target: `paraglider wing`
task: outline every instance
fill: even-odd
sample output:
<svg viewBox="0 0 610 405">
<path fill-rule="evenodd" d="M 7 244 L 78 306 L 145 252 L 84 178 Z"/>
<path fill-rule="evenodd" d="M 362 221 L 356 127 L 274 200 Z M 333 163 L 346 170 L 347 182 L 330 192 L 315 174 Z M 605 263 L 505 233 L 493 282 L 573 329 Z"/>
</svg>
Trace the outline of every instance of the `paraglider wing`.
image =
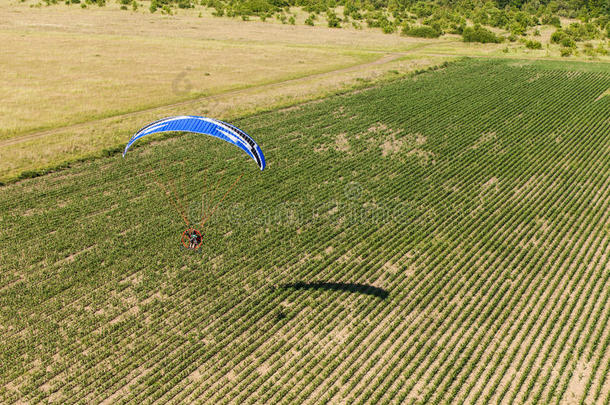
<svg viewBox="0 0 610 405">
<path fill-rule="evenodd" d="M 123 153 L 123 158 L 130 147 L 139 139 L 145 136 L 156 133 L 177 131 L 182 132 L 189 132 L 209 135 L 223 140 L 237 146 L 255 160 L 261 170 L 265 169 L 266 163 L 262 151 L 256 142 L 247 134 L 233 125 L 217 120 L 205 117 L 195 116 L 177 116 L 162 119 L 154 122 L 144 127 L 134 134 L 127 144 Z"/>
</svg>

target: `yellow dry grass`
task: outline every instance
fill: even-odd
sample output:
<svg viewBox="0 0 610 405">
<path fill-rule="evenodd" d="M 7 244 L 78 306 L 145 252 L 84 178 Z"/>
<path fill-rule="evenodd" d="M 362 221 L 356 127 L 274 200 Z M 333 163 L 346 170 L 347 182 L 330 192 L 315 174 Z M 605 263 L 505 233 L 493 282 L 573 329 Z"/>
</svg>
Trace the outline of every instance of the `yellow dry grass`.
<svg viewBox="0 0 610 405">
<path fill-rule="evenodd" d="M 147 34 L 107 33 L 104 18 L 99 21 L 100 32 L 77 32 L 56 30 L 58 23 L 52 29 L 42 26 L 23 28 L 1 28 L 0 39 L 4 49 L 1 59 L 3 74 L 0 87 L 5 102 L 0 107 L 0 139 L 5 139 L 33 129 L 54 127 L 126 111 L 173 103 L 205 94 L 211 94 L 317 72 L 337 69 L 371 59 L 371 55 L 351 50 L 341 51 L 330 49 L 271 43 L 212 39 L 207 38 L 205 24 L 201 24 L 201 38 L 190 37 L 156 36 Z M 61 13 L 66 9 L 53 9 Z"/>
</svg>

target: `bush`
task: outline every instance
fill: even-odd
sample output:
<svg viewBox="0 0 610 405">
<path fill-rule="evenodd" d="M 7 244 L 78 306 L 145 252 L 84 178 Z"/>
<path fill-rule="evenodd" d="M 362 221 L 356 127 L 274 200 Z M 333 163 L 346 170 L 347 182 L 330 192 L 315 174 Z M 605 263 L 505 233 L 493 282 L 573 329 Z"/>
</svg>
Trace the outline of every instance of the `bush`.
<svg viewBox="0 0 610 405">
<path fill-rule="evenodd" d="M 328 12 L 327 10 L 327 15 L 328 27 L 333 28 L 341 28 L 340 21 L 340 19 L 339 19 L 334 11 L 329 10 Z"/>
<path fill-rule="evenodd" d="M 552 34 L 550 39 L 551 41 L 551 43 L 555 43 L 557 44 L 561 43 L 562 40 L 568 36 L 565 32 L 561 30 L 557 30 Z"/>
<path fill-rule="evenodd" d="M 599 31 L 597 29 L 594 24 L 588 23 L 584 24 L 574 23 L 569 25 L 569 27 L 555 31 L 551 36 L 551 43 L 561 44 L 564 47 L 574 47 L 576 46 L 575 42 L 585 40 L 592 39 L 598 36 Z"/>
<path fill-rule="evenodd" d="M 254 15 L 272 12 L 276 10 L 277 8 L 265 0 L 248 0 L 240 4 L 239 9 L 239 13 L 243 15 L 243 14 L 248 15 Z"/>
<path fill-rule="evenodd" d="M 563 38 L 560 43 L 562 47 L 574 48 L 576 45 L 575 41 L 571 38 L 566 36 L 566 37 Z"/>
<path fill-rule="evenodd" d="M 348 1 L 345 5 L 344 12 L 343 12 L 345 17 L 348 17 L 353 15 L 354 14 L 359 14 L 358 9 L 358 8 L 352 1 Z"/>
<path fill-rule="evenodd" d="M 382 32 L 386 34 L 390 34 L 394 32 L 396 28 L 391 22 L 387 21 L 383 23 L 381 27 L 382 28 Z"/>
<path fill-rule="evenodd" d="M 542 45 L 541 42 L 533 40 L 530 40 L 526 41 L 525 45 L 528 49 L 532 49 L 537 50 L 542 49 Z"/>
<path fill-rule="evenodd" d="M 463 32 L 462 36 L 464 42 L 469 42 L 492 43 L 500 43 L 502 40 L 489 30 L 479 25 L 475 25 L 474 27 L 466 27 Z"/>
<path fill-rule="evenodd" d="M 562 49 L 561 47 L 560 53 L 562 57 L 567 57 L 573 54 L 573 48 L 569 47 L 563 47 Z"/>
<path fill-rule="evenodd" d="M 490 20 L 490 25 L 494 27 L 504 27 L 508 26 L 510 21 L 508 16 L 505 10 L 494 9 L 496 10 L 492 10 Z"/>
<path fill-rule="evenodd" d="M 462 35 L 465 26 L 466 25 L 453 23 L 453 24 L 450 25 L 450 28 L 449 33 L 453 34 Z"/>
<path fill-rule="evenodd" d="M 410 27 L 408 24 L 403 27 L 402 31 L 402 35 L 414 37 L 427 38 L 438 38 L 443 33 L 430 26 L 418 26 Z"/>
<path fill-rule="evenodd" d="M 561 28 L 561 22 L 558 16 L 554 15 L 544 15 L 542 19 L 542 24 L 547 25 L 555 26 L 557 28 Z"/>
<path fill-rule="evenodd" d="M 586 48 L 584 52 L 586 56 L 593 57 L 597 56 L 597 52 L 596 49 L 590 48 Z"/>
<path fill-rule="evenodd" d="M 314 26 L 314 22 L 315 16 L 314 14 L 310 14 L 310 16 L 305 20 L 305 24 L 307 25 Z"/>
<path fill-rule="evenodd" d="M 512 22 L 510 25 L 509 30 L 512 34 L 518 36 L 522 36 L 526 35 L 526 27 L 521 24 L 522 23 L 516 22 Z"/>
<path fill-rule="evenodd" d="M 415 14 L 418 18 L 422 18 L 431 16 L 434 12 L 435 5 L 431 2 L 429 2 L 419 1 L 412 7 L 410 11 Z"/>
</svg>

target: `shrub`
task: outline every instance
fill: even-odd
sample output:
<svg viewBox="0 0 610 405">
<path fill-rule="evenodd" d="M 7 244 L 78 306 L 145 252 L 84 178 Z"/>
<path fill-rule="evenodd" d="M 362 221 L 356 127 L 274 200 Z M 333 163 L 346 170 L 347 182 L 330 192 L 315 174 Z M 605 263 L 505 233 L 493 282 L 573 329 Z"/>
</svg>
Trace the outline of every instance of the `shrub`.
<svg viewBox="0 0 610 405">
<path fill-rule="evenodd" d="M 314 22 L 315 16 L 314 14 L 310 14 L 308 18 L 305 20 L 305 24 L 307 25 L 314 26 Z"/>
<path fill-rule="evenodd" d="M 542 24 L 554 26 L 558 28 L 561 28 L 561 22 L 558 16 L 554 15 L 544 15 L 542 19 Z"/>
<path fill-rule="evenodd" d="M 410 11 L 415 14 L 418 18 L 422 18 L 431 16 L 434 12 L 435 5 L 430 2 L 419 1 L 412 7 Z"/>
<path fill-rule="evenodd" d="M 564 47 L 574 47 L 576 42 L 595 38 L 599 32 L 594 24 L 588 23 L 585 24 L 573 23 L 568 27 L 555 31 L 551 36 L 551 42 L 554 43 L 560 44 Z"/>
<path fill-rule="evenodd" d="M 453 23 L 453 24 L 450 25 L 450 28 L 449 33 L 453 34 L 462 35 L 465 26 L 466 25 Z"/>
<path fill-rule="evenodd" d="M 573 48 L 569 47 L 563 47 L 562 49 L 561 47 L 560 53 L 562 57 L 567 57 L 573 54 Z"/>
<path fill-rule="evenodd" d="M 328 9 L 327 14 L 328 27 L 333 28 L 339 28 L 341 27 L 340 22 L 340 20 L 334 11 Z"/>
<path fill-rule="evenodd" d="M 568 36 L 567 35 L 567 34 L 561 30 L 557 30 L 552 34 L 550 39 L 551 41 L 551 43 L 555 43 L 557 44 L 561 43 L 562 39 L 563 39 Z"/>
<path fill-rule="evenodd" d="M 576 47 L 576 45 L 575 41 L 571 38 L 566 36 L 566 37 L 563 38 L 560 43 L 562 47 L 567 47 L 572 48 Z"/>
<path fill-rule="evenodd" d="M 490 25 L 494 27 L 504 27 L 508 26 L 510 21 L 508 16 L 505 10 L 502 10 L 496 9 L 491 11 Z"/>
<path fill-rule="evenodd" d="M 239 14 L 254 15 L 272 12 L 276 10 L 277 8 L 265 0 L 248 0 L 240 4 L 239 10 Z"/>
<path fill-rule="evenodd" d="M 533 40 L 527 40 L 525 44 L 528 49 L 532 49 L 537 50 L 542 49 L 542 45 L 541 42 Z"/>
<path fill-rule="evenodd" d="M 596 49 L 590 48 L 586 48 L 584 52 L 587 56 L 593 57 L 597 56 L 597 52 Z"/>
<path fill-rule="evenodd" d="M 382 28 L 382 32 L 386 34 L 390 34 L 394 32 L 396 28 L 395 27 L 391 22 L 387 21 L 383 23 L 381 27 Z"/>
<path fill-rule="evenodd" d="M 344 12 L 343 12 L 345 17 L 348 17 L 353 15 L 354 14 L 358 13 L 358 7 L 356 7 L 352 1 L 348 1 L 345 5 Z"/>
<path fill-rule="evenodd" d="M 489 30 L 479 25 L 475 25 L 474 27 L 466 27 L 463 32 L 462 36 L 464 42 L 469 42 L 492 43 L 500 43 L 502 40 Z"/>
<path fill-rule="evenodd" d="M 520 23 L 515 21 L 510 24 L 509 30 L 513 35 L 522 36 L 526 35 L 526 27 Z"/>
<path fill-rule="evenodd" d="M 428 26 L 418 26 L 410 27 L 407 23 L 402 30 L 402 34 L 407 36 L 425 38 L 438 38 L 443 32 L 438 31 L 432 27 Z"/>
<path fill-rule="evenodd" d="M 587 23 L 583 24 L 577 23 L 572 23 L 565 29 L 565 33 L 571 37 L 574 41 L 578 41 L 589 40 L 596 38 L 599 34 L 597 27 L 592 23 Z"/>
</svg>

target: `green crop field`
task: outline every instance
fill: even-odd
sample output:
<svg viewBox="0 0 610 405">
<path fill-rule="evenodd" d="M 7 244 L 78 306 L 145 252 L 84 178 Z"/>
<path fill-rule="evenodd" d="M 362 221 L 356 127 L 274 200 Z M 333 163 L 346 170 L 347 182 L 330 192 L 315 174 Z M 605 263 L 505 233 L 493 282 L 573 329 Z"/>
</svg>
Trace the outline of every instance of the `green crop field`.
<svg viewBox="0 0 610 405">
<path fill-rule="evenodd" d="M 610 72 L 607 65 L 551 62 L 471 59 L 370 89 L 241 119 L 237 124 L 260 142 L 269 166 L 262 172 L 237 149 L 205 136 L 181 135 L 133 148 L 124 160 L 119 154 L 80 163 L 68 169 L 0 187 L 0 403 L 53 401 L 60 403 L 375 403 L 610 403 L 610 133 Z M 241 172 L 243 177 L 205 229 L 203 248 L 195 254 L 180 247 L 179 237 L 185 225 L 155 184 L 150 170 L 187 195 L 189 220 L 197 221 L 203 189 L 219 180 L 224 191 Z"/>
</svg>

